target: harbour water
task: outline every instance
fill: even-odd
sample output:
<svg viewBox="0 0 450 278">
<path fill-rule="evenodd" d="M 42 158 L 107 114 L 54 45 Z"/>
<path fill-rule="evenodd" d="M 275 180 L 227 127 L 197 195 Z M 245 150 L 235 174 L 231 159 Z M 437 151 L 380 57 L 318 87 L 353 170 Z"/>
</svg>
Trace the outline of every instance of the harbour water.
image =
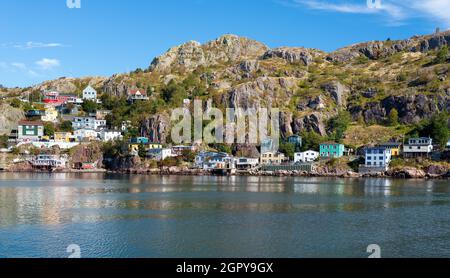
<svg viewBox="0 0 450 278">
<path fill-rule="evenodd" d="M 294 178 L 290 177 L 133 176 L 105 174 L 46 174 L 0 173 L 0 258 L 39 257 L 65 258 L 72 254 L 66 252 L 69 245 L 80 246 L 80 257 L 95 258 L 161 258 L 258 257 L 281 258 L 368 258 L 367 246 L 373 244 L 380 245 L 382 257 L 450 257 L 450 181 L 370 179 Z"/>
</svg>

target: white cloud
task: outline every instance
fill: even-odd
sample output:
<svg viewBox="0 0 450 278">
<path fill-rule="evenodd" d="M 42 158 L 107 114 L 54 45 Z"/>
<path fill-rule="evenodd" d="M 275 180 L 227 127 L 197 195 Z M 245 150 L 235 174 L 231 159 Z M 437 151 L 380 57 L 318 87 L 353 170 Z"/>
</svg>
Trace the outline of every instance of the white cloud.
<svg viewBox="0 0 450 278">
<path fill-rule="evenodd" d="M 50 43 L 36 42 L 30 41 L 24 44 L 15 44 L 14 47 L 16 48 L 23 49 L 27 49 L 44 48 L 50 48 L 63 47 L 64 45 L 60 43 Z"/>
<path fill-rule="evenodd" d="M 60 61 L 56 59 L 52 59 L 44 58 L 40 60 L 35 63 L 43 70 L 50 70 L 56 67 L 60 66 Z"/>
<path fill-rule="evenodd" d="M 29 41 L 30 42 L 22 43 L 12 43 L 12 42 L 0 44 L 1 48 L 14 48 L 24 50 L 36 49 L 41 48 L 53 48 L 66 47 L 66 45 L 59 43 L 52 42 L 52 43 L 37 42 Z"/>
<path fill-rule="evenodd" d="M 22 70 L 26 70 L 27 68 L 27 66 L 23 63 L 18 62 L 15 62 L 11 63 L 11 66 L 18 69 Z"/>
<path fill-rule="evenodd" d="M 5 72 L 15 73 L 26 74 L 31 77 L 34 77 L 32 78 L 43 76 L 37 72 L 33 69 L 28 67 L 25 63 L 17 62 L 13 62 L 9 63 L 5 62 L 0 62 L 0 70 L 7 71 Z"/>
<path fill-rule="evenodd" d="M 377 14 L 386 17 L 387 21 L 390 23 L 400 24 L 409 19 L 420 18 L 425 18 L 438 24 L 442 24 L 442 28 L 450 28 L 450 0 L 380 0 L 382 6 L 376 7 L 369 7 L 367 4 L 367 0 L 348 1 L 342 0 L 332 2 L 328 0 L 292 0 L 292 2 L 298 6 L 303 6 L 310 9 L 328 11 L 341 13 L 364 14 Z"/>
</svg>

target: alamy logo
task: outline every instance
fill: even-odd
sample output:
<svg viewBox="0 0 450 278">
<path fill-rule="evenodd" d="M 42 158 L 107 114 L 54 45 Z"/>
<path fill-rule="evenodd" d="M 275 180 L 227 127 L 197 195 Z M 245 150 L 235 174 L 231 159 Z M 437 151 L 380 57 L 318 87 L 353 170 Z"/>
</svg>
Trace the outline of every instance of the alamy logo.
<svg viewBox="0 0 450 278">
<path fill-rule="evenodd" d="M 250 108 L 246 109 L 240 108 L 227 108 L 225 117 L 219 108 L 208 107 L 203 111 L 203 102 L 200 100 L 194 100 L 193 117 L 188 107 L 173 109 L 171 117 L 172 122 L 176 123 L 171 130 L 171 134 L 172 142 L 179 144 L 189 144 L 193 142 L 199 144 L 205 143 L 208 144 L 222 143 L 231 144 L 235 143 L 242 144 L 255 144 L 270 141 L 272 145 L 272 150 L 278 150 L 280 134 L 280 111 L 276 108 L 269 109 L 265 108 Z M 208 103 L 212 103 L 211 99 Z"/>
<path fill-rule="evenodd" d="M 381 0 L 367 0 L 367 4 L 368 8 L 375 9 L 380 9 L 382 7 Z"/>
<path fill-rule="evenodd" d="M 66 3 L 67 7 L 70 9 L 80 9 L 81 7 L 81 0 L 67 0 Z"/>
</svg>

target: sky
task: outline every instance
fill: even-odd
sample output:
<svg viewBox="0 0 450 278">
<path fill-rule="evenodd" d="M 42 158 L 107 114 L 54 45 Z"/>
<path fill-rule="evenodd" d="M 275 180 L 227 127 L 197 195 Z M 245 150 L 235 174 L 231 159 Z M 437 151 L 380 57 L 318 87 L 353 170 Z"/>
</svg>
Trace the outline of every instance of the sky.
<svg viewBox="0 0 450 278">
<path fill-rule="evenodd" d="M 137 68 L 147 68 L 152 60 L 174 46 L 193 40 L 203 43 L 214 39 L 224 34 L 235 34 L 257 40 L 271 47 L 288 46 L 302 46 L 330 51 L 355 43 L 372 40 L 403 39 L 419 34 L 433 33 L 438 26 L 443 30 L 450 29 L 450 0 L 368 0 L 314 0 L 79 0 L 82 6 L 69 8 L 66 0 L 0 0 L 0 84 L 9 87 L 24 87 L 60 77 L 104 76 L 131 71 Z"/>
</svg>

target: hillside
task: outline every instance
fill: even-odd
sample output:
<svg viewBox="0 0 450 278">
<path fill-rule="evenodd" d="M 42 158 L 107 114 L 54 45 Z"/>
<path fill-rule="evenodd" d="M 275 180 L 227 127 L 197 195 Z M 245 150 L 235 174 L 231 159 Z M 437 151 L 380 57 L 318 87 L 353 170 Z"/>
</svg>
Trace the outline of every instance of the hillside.
<svg viewBox="0 0 450 278">
<path fill-rule="evenodd" d="M 279 107 L 283 111 L 281 117 L 281 129 L 283 136 L 309 131 L 313 131 L 323 136 L 332 133 L 326 123 L 341 111 L 349 111 L 353 123 L 346 133 L 345 142 L 357 146 L 364 143 L 358 139 L 367 130 L 373 130 L 375 135 L 382 129 L 382 140 L 397 138 L 411 126 L 431 117 L 438 112 L 450 110 L 449 58 L 437 61 L 437 53 L 442 47 L 450 44 L 450 31 L 427 36 L 416 36 L 406 40 L 373 41 L 354 45 L 329 53 L 316 49 L 297 47 L 281 47 L 272 49 L 257 41 L 233 35 L 226 35 L 205 44 L 191 41 L 171 49 L 151 62 L 148 68 L 109 77 L 63 78 L 42 83 L 32 88 L 24 88 L 21 92 L 55 89 L 64 92 L 79 92 L 89 84 L 105 95 L 117 97 L 124 96 L 129 89 L 143 88 L 150 94 L 153 105 L 137 112 L 114 110 L 114 120 L 131 119 L 139 128 L 139 132 L 156 140 L 165 140 L 170 132 L 169 109 L 179 107 L 183 98 L 213 99 L 213 106 L 236 108 Z M 393 108 L 398 112 L 400 126 L 377 128 L 378 124 L 384 126 Z M 363 141 L 377 141 L 377 137 L 370 137 Z"/>
</svg>

